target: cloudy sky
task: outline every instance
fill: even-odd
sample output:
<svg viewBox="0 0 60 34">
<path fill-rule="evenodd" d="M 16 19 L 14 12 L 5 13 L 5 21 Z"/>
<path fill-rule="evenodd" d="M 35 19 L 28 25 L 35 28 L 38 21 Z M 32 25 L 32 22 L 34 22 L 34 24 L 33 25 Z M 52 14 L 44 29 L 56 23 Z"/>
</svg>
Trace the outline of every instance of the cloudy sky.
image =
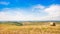
<svg viewBox="0 0 60 34">
<path fill-rule="evenodd" d="M 35 20 L 40 21 L 50 21 L 48 20 L 60 21 L 60 0 L 0 0 L 0 21 L 37 21 Z"/>
</svg>

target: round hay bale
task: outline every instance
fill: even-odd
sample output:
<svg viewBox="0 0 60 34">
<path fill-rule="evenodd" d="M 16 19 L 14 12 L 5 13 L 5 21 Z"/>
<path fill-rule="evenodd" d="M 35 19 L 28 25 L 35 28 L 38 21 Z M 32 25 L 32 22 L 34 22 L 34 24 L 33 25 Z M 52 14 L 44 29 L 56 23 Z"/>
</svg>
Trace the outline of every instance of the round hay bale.
<svg viewBox="0 0 60 34">
<path fill-rule="evenodd" d="M 52 26 L 56 26 L 55 22 L 50 22 L 51 27 Z"/>
</svg>

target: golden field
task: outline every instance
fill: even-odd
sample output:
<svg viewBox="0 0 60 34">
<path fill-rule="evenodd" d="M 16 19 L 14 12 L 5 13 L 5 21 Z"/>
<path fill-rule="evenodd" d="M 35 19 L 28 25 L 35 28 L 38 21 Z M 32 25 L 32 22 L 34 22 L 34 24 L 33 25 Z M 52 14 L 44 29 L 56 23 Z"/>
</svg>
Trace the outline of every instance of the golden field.
<svg viewBox="0 0 60 34">
<path fill-rule="evenodd" d="M 60 34 L 60 24 L 56 24 L 56 26 L 51 26 L 47 24 L 45 25 L 27 25 L 19 26 L 6 24 L 0 24 L 0 34 Z"/>
</svg>

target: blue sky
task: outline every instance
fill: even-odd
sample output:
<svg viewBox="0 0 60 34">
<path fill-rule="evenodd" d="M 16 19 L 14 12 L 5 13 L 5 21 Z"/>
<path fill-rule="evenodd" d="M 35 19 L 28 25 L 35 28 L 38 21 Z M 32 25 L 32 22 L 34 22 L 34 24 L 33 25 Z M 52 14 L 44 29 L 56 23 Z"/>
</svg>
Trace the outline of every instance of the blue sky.
<svg viewBox="0 0 60 34">
<path fill-rule="evenodd" d="M 48 6 L 52 4 L 60 4 L 60 0 L 0 0 L 0 2 L 7 2 L 11 3 L 7 6 L 0 4 L 1 9 L 2 8 L 6 7 L 11 8 L 20 7 L 24 8 L 25 6 L 25 8 L 28 7 L 32 6 L 33 5 L 40 4 L 46 6 Z"/>
<path fill-rule="evenodd" d="M 60 7 L 60 0 L 0 0 L 0 20 L 2 21 L 6 21 L 4 20 L 8 21 L 12 21 L 17 20 L 15 21 L 22 20 L 40 20 L 38 21 L 46 20 L 60 20 L 59 16 L 60 18 L 60 9 L 59 11 Z M 48 18 L 49 19 L 47 19 L 47 18 Z"/>
</svg>

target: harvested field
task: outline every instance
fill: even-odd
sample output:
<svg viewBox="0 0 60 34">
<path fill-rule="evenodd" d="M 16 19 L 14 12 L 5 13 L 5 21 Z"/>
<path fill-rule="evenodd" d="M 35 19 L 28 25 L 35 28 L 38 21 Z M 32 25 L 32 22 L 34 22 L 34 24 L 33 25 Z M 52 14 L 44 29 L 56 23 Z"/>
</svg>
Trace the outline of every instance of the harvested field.
<svg viewBox="0 0 60 34">
<path fill-rule="evenodd" d="M 3 24 L 5 25 L 0 25 L 0 34 L 60 34 L 60 25 L 53 26 L 45 25 L 29 25 L 21 26 L 11 25 L 7 25 Z"/>
</svg>

